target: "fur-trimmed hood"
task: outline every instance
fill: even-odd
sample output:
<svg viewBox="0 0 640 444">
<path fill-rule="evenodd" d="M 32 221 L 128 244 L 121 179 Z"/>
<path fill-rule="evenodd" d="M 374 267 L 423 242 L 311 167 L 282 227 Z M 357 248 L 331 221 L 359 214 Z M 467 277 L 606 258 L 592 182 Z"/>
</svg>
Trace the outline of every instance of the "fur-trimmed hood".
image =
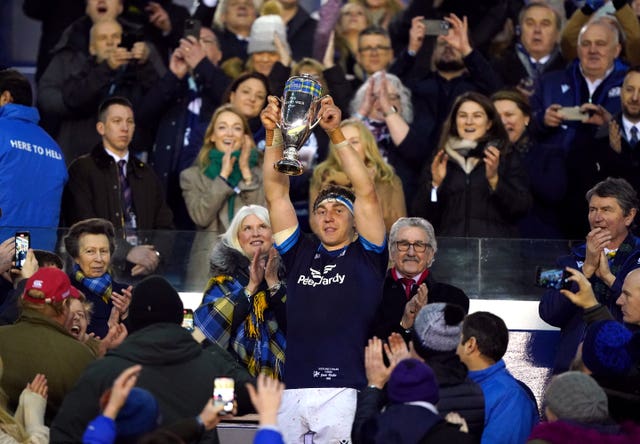
<svg viewBox="0 0 640 444">
<path fill-rule="evenodd" d="M 229 246 L 222 240 L 214 246 L 209 257 L 210 272 L 210 276 L 215 276 L 223 274 L 236 277 L 241 275 L 249 279 L 249 269 L 251 262 L 249 258 L 239 251 Z M 284 275 L 284 265 L 280 260 L 278 274 L 282 278 Z"/>
<path fill-rule="evenodd" d="M 241 274 L 248 277 L 249 273 L 250 259 L 239 251 L 229 246 L 224 241 L 220 240 L 213 248 L 209 258 L 210 270 L 210 275 L 215 276 L 223 274 L 234 276 Z"/>
</svg>

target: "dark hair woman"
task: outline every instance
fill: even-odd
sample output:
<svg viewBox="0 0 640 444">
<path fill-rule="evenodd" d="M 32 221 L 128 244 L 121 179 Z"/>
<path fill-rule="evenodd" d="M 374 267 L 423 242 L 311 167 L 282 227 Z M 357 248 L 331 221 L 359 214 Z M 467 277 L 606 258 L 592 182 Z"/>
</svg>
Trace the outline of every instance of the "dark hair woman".
<svg viewBox="0 0 640 444">
<path fill-rule="evenodd" d="M 532 204 L 528 186 L 528 178 L 509 140 L 508 135 L 492 102 L 482 94 L 471 92 L 458 97 L 443 127 L 439 147 L 428 169 L 424 172 L 423 179 L 413 203 L 413 214 L 424 217 L 431 221 L 440 235 L 463 237 L 514 237 L 518 234 L 517 223 L 527 212 Z"/>
</svg>

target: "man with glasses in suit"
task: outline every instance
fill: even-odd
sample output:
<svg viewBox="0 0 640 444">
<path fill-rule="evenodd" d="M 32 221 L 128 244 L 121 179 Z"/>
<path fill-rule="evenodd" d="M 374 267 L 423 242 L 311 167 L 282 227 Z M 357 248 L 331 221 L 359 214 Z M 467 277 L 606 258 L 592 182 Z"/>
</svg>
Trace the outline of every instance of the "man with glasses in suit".
<svg viewBox="0 0 640 444">
<path fill-rule="evenodd" d="M 435 281 L 429 268 L 433 263 L 438 248 L 433 227 L 427 220 L 417 217 L 401 217 L 392 225 L 389 235 L 389 252 L 393 267 L 387 271 L 383 289 L 383 298 L 373 323 L 370 337 L 387 338 L 393 332 L 401 333 L 407 340 L 411 339 L 411 331 L 415 317 L 421 308 L 428 303 L 441 302 L 457 304 L 467 313 L 469 308 L 469 299 L 462 290 L 451 285 Z"/>
</svg>

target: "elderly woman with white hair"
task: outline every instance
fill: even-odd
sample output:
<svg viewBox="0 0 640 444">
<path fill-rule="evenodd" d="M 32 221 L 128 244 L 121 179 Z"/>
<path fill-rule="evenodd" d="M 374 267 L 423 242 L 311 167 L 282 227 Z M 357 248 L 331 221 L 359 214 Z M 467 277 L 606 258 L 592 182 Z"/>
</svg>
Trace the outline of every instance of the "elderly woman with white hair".
<svg viewBox="0 0 640 444">
<path fill-rule="evenodd" d="M 233 218 L 228 228 L 214 248 L 210 257 L 211 277 L 204 292 L 202 304 L 194 313 L 195 337 L 200 340 L 205 338 L 228 350 L 246 367 L 253 377 L 261 373 L 281 379 L 284 361 L 286 321 L 285 312 L 286 288 L 282 276 L 279 257 L 273 245 L 271 225 L 267 209 L 258 205 L 249 205 L 241 208 Z"/>
<path fill-rule="evenodd" d="M 430 145 L 420 138 L 421 133 L 412 126 L 413 120 L 413 110 L 410 91 L 397 76 L 380 71 L 371 76 L 358 90 L 350 106 L 351 116 L 363 121 L 371 131 L 375 138 L 382 157 L 391 165 L 402 181 L 405 197 L 410 196 L 412 192 L 418 185 L 421 168 L 426 164 L 430 156 Z"/>
</svg>

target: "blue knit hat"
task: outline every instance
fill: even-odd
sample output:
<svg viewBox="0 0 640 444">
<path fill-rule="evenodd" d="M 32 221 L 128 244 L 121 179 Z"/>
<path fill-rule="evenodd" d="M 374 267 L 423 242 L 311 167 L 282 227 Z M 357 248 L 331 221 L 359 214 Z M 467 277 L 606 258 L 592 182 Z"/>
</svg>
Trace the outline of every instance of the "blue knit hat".
<svg viewBox="0 0 640 444">
<path fill-rule="evenodd" d="M 585 365 L 594 375 L 602 376 L 623 375 L 629 372 L 635 362 L 632 341 L 632 333 L 621 323 L 611 320 L 604 320 L 596 322 L 589 326 L 583 342 L 582 358 Z"/>
<path fill-rule="evenodd" d="M 397 404 L 409 402 L 421 401 L 425 401 L 435 405 L 439 399 L 439 393 L 438 384 L 434 373 L 428 365 L 417 359 L 405 359 L 400 362 L 391 373 L 390 378 L 387 384 L 387 393 L 390 401 Z"/>
<path fill-rule="evenodd" d="M 124 405 L 116 417 L 116 423 L 117 435 L 120 437 L 135 436 L 139 436 L 149 432 L 157 428 L 160 422 L 160 415 L 158 403 L 153 395 L 149 391 L 134 386 L 131 390 Z"/>
</svg>

